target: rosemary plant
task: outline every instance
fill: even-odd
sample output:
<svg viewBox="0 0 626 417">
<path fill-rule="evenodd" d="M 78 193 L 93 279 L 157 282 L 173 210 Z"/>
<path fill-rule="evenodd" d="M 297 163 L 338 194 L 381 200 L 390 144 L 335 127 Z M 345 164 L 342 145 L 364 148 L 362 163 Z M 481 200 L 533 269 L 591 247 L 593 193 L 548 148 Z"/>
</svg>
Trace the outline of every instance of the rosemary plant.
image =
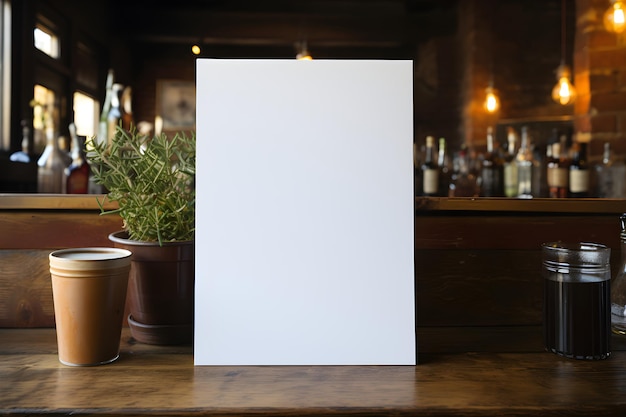
<svg viewBox="0 0 626 417">
<path fill-rule="evenodd" d="M 130 132 L 118 127 L 115 135 L 110 143 L 101 143 L 91 140 L 87 157 L 91 165 L 94 180 L 105 187 L 108 192 L 102 201 L 98 199 L 102 214 L 119 213 L 124 223 L 123 228 L 132 240 L 158 242 L 184 241 L 194 239 L 195 225 L 195 182 L 196 140 L 194 131 L 189 136 L 184 133 L 177 133 L 170 139 L 164 133 L 150 138 L 137 132 L 136 127 L 131 127 Z M 118 208 L 113 210 L 105 210 L 103 204 L 107 199 L 118 203 Z"/>
</svg>

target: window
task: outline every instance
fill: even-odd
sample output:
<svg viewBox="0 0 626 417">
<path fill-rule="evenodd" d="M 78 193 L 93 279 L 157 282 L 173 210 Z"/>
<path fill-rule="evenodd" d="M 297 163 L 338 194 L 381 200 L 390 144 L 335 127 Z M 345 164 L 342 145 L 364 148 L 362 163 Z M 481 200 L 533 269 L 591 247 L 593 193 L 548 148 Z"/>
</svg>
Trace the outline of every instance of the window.
<svg viewBox="0 0 626 417">
<path fill-rule="evenodd" d="M 50 130 L 60 137 L 68 136 L 70 123 L 74 123 L 78 136 L 94 137 L 97 132 L 100 102 L 96 99 L 101 91 L 100 85 L 103 51 L 101 46 L 77 27 L 73 25 L 71 20 L 60 10 L 49 8 L 42 4 L 35 14 L 35 22 L 31 29 L 34 36 L 32 46 L 35 69 L 33 76 L 34 93 L 31 105 L 33 109 L 33 149 L 36 154 L 43 144 L 40 138 L 45 137 L 44 132 Z"/>
<path fill-rule="evenodd" d="M 36 48 L 43 52 L 51 57 L 56 59 L 60 57 L 59 38 L 52 30 L 46 27 L 40 23 L 38 23 L 34 30 L 34 43 Z"/>
<path fill-rule="evenodd" d="M 10 2 L 2 0 L 0 0 L 0 149 L 9 150 L 11 145 L 10 140 L 10 113 L 11 85 L 10 81 L 11 75 L 10 71 L 11 65 L 11 13 Z"/>
<path fill-rule="evenodd" d="M 87 95 L 80 92 L 75 92 L 73 96 L 74 124 L 76 125 L 77 135 L 90 138 L 96 135 L 99 116 L 99 107 L 100 105 L 98 101 Z"/>
<path fill-rule="evenodd" d="M 33 127 L 35 130 L 33 141 L 34 151 L 37 155 L 45 148 L 46 142 L 45 132 L 50 128 L 54 133 L 56 119 L 55 115 L 59 112 L 55 105 L 55 95 L 54 91 L 38 84 L 34 86 L 33 98 L 30 104 L 33 109 Z"/>
</svg>

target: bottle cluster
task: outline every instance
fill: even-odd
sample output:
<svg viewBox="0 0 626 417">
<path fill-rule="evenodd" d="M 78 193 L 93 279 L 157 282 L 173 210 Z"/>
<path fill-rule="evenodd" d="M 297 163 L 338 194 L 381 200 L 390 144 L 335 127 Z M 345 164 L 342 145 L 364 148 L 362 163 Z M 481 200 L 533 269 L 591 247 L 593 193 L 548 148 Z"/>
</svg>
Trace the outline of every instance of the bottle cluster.
<svg viewBox="0 0 626 417">
<path fill-rule="evenodd" d="M 67 194 L 104 193 L 104 188 L 91 179 L 91 171 L 86 154 L 86 137 L 77 135 L 75 123 L 70 123 L 69 128 L 71 142 L 68 144 L 67 137 L 58 134 L 59 128 L 53 124 L 52 118 L 47 118 L 43 128 L 35 128 L 34 137 L 39 138 L 45 136 L 45 146 L 36 160 L 32 157 L 29 148 L 29 142 L 30 128 L 25 119 L 22 123 L 22 149 L 10 155 L 10 160 L 14 162 L 26 163 L 37 162 L 37 192 L 42 193 Z M 114 82 L 114 70 L 109 70 L 106 83 L 106 95 L 98 126 L 98 135 L 93 138 L 102 143 L 109 141 L 119 126 L 128 130 L 133 122 L 131 104 L 131 92 L 130 88 Z"/>
<path fill-rule="evenodd" d="M 485 152 L 479 153 L 464 145 L 455 154 L 448 151 L 445 138 L 440 138 L 436 144 L 433 136 L 426 137 L 424 150 L 421 157 L 415 152 L 415 190 L 417 196 L 471 197 L 552 198 L 626 198 L 626 164 L 613 158 L 609 143 L 605 143 L 601 161 L 594 164 L 589 163 L 587 142 L 571 142 L 567 135 L 555 135 L 545 147 L 545 152 L 539 153 L 532 140 L 527 127 L 522 127 L 519 133 L 514 128 L 508 128 L 506 144 L 502 145 L 495 139 L 493 130 L 490 126 L 487 133 L 487 146 Z"/>
<path fill-rule="evenodd" d="M 77 135 L 75 125 L 71 124 L 69 128 L 71 137 L 71 147 L 69 153 L 65 148 L 65 137 L 56 138 L 54 135 L 48 135 L 46 147 L 37 162 L 38 167 L 37 190 L 41 193 L 54 193 L 83 194 L 88 193 L 90 170 L 85 154 L 85 138 Z"/>
</svg>

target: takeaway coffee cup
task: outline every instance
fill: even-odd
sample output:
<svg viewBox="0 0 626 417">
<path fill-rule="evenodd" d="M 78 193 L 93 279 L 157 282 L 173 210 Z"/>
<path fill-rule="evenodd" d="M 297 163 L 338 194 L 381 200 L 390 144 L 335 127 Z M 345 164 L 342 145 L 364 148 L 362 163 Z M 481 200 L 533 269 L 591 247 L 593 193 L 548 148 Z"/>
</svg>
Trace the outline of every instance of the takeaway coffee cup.
<svg viewBox="0 0 626 417">
<path fill-rule="evenodd" d="M 55 251 L 49 254 L 59 359 L 61 363 L 71 366 L 90 366 L 110 363 L 118 358 L 131 258 L 131 251 L 114 248 L 76 248 Z"/>
<path fill-rule="evenodd" d="M 610 295 L 610 248 L 600 244 L 590 243 L 568 243 L 557 242 L 542 244 L 542 252 L 544 287 L 544 341 L 547 350 L 568 358 L 593 360 L 607 358 L 611 352 L 610 344 L 611 326 Z"/>
</svg>

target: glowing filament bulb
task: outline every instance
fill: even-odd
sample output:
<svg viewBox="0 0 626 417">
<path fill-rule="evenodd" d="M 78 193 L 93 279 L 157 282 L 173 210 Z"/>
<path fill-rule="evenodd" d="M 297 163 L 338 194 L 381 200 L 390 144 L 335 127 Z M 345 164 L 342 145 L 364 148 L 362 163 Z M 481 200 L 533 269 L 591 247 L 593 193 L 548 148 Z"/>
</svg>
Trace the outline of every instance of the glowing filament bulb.
<svg viewBox="0 0 626 417">
<path fill-rule="evenodd" d="M 574 87 L 571 83 L 569 78 L 571 73 L 569 68 L 565 65 L 561 65 L 557 70 L 557 78 L 558 82 L 553 89 L 552 93 L 552 97 L 554 101 L 562 105 L 572 104 L 576 98 L 576 92 Z"/>
<path fill-rule="evenodd" d="M 625 8 L 623 3 L 618 0 L 613 3 L 605 13 L 604 18 L 605 27 L 609 30 L 615 32 L 619 33 L 623 32 L 626 28 L 626 23 Z"/>
<path fill-rule="evenodd" d="M 492 113 L 498 111 L 500 106 L 500 102 L 496 90 L 491 87 L 487 87 L 485 91 L 486 91 L 486 97 L 485 101 L 484 106 L 487 112 Z"/>
</svg>

